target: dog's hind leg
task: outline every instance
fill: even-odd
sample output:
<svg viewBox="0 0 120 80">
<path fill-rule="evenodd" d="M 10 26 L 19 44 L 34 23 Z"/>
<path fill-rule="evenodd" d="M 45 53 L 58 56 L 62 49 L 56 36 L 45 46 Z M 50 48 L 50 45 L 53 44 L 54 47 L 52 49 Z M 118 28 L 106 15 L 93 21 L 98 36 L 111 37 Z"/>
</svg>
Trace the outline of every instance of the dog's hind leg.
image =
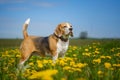
<svg viewBox="0 0 120 80">
<path fill-rule="evenodd" d="M 24 52 L 21 56 L 21 58 L 18 66 L 20 70 L 21 69 L 24 67 L 24 63 L 29 59 L 31 55 L 30 54 L 26 54 L 26 52 L 24 55 Z"/>
</svg>

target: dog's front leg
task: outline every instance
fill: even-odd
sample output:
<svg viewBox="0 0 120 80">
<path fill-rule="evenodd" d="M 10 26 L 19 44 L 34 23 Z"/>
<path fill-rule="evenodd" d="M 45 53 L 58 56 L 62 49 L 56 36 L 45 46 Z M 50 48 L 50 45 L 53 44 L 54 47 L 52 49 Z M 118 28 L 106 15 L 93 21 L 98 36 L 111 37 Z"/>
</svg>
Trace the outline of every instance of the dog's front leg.
<svg viewBox="0 0 120 80">
<path fill-rule="evenodd" d="M 58 53 L 56 53 L 56 54 L 52 56 L 53 63 L 55 63 L 58 58 Z"/>
</svg>

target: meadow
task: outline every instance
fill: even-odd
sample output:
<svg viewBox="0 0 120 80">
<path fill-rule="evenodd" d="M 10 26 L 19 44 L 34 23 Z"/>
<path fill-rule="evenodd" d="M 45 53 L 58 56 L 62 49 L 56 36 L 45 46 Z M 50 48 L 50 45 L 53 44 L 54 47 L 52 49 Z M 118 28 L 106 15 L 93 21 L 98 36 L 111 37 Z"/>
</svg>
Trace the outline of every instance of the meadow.
<svg viewBox="0 0 120 80">
<path fill-rule="evenodd" d="M 19 46 L 21 42 L 21 39 L 10 39 L 8 40 L 4 39 L 0 39 L 0 80 L 120 80 L 120 39 L 84 39 L 86 40 L 74 39 L 70 40 L 70 45 L 65 57 L 66 58 L 60 58 L 54 63 L 52 62 L 51 57 L 44 57 L 44 58 L 37 56 L 32 56 L 25 64 L 25 69 L 21 71 L 18 70 L 18 66 L 19 60 L 21 56 L 19 50 Z"/>
</svg>

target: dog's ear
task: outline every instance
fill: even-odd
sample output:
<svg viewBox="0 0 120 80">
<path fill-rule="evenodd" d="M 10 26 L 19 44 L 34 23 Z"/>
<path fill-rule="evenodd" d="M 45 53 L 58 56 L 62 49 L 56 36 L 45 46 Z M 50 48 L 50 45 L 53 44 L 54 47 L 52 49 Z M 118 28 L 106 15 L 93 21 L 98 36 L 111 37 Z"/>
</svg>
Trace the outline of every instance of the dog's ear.
<svg viewBox="0 0 120 80">
<path fill-rule="evenodd" d="M 55 32 L 60 38 L 62 36 L 63 32 L 62 25 L 60 23 L 55 30 Z"/>
</svg>

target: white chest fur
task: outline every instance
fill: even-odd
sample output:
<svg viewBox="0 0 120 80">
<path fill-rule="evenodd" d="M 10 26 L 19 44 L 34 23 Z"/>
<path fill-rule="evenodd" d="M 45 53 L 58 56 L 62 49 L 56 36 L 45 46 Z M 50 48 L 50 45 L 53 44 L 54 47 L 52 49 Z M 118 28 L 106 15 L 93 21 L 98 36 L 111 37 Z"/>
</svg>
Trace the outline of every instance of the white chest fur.
<svg viewBox="0 0 120 80">
<path fill-rule="evenodd" d="M 67 42 L 61 41 L 59 38 L 57 45 L 57 53 L 62 56 L 64 56 L 64 55 L 68 48 L 69 43 L 69 39 Z"/>
</svg>

